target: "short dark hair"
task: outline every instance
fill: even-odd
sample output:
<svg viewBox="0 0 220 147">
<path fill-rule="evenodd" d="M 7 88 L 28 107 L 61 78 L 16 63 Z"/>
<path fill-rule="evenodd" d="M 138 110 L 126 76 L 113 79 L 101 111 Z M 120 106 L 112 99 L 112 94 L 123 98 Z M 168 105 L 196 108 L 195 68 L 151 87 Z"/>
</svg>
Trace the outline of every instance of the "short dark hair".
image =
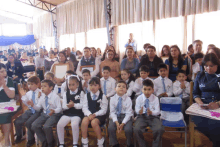
<svg viewBox="0 0 220 147">
<path fill-rule="evenodd" d="M 104 66 L 102 69 L 102 71 L 107 70 L 110 72 L 111 72 L 111 70 L 109 66 Z"/>
<path fill-rule="evenodd" d="M 53 80 L 55 76 L 53 72 L 46 72 L 45 75 L 50 75 L 48 76 L 52 77 Z"/>
<path fill-rule="evenodd" d="M 163 68 L 165 68 L 167 71 L 167 65 L 163 63 L 162 63 L 158 65 L 157 70 L 158 71 Z"/>
<path fill-rule="evenodd" d="M 54 85 L 53 81 L 49 80 L 44 80 L 40 82 L 43 83 L 47 83 L 49 87 L 53 87 L 54 89 L 55 83 Z"/>
<path fill-rule="evenodd" d="M 200 40 L 194 40 L 193 42 L 193 46 L 194 44 L 199 42 L 203 44 L 204 43 Z"/>
<path fill-rule="evenodd" d="M 90 79 L 92 80 L 89 81 L 89 84 L 96 84 L 100 85 L 100 79 L 98 77 L 94 77 Z"/>
<path fill-rule="evenodd" d="M 177 71 L 176 76 L 178 76 L 178 74 L 183 73 L 185 76 L 186 74 L 186 72 L 185 71 L 180 69 L 180 70 Z"/>
<path fill-rule="evenodd" d="M 147 47 L 147 51 L 149 48 L 154 49 L 155 52 L 156 50 L 156 48 L 154 46 L 150 45 Z"/>
<path fill-rule="evenodd" d="M 88 69 L 84 69 L 82 72 L 82 74 L 87 73 L 90 75 L 90 71 Z"/>
<path fill-rule="evenodd" d="M 204 54 L 202 53 L 196 53 L 194 56 L 195 60 L 200 59 L 198 58 L 203 58 L 204 56 Z"/>
<path fill-rule="evenodd" d="M 35 76 L 32 76 L 28 78 L 27 82 L 33 83 L 37 85 L 41 82 L 40 81 L 39 77 Z"/>
<path fill-rule="evenodd" d="M 55 53 L 52 49 L 51 51 L 50 49 L 49 54 L 54 54 L 55 56 Z"/>
<path fill-rule="evenodd" d="M 117 82 L 116 86 L 120 83 L 122 83 L 126 85 L 126 90 L 128 88 L 127 83 L 123 80 L 121 80 Z"/>
<path fill-rule="evenodd" d="M 146 43 L 145 45 L 144 43 L 143 49 L 144 49 L 151 45 L 150 43 Z"/>
<path fill-rule="evenodd" d="M 146 72 L 150 72 L 149 67 L 145 65 L 143 65 L 139 68 L 139 72 L 143 71 Z"/>
<path fill-rule="evenodd" d="M 0 64 L 0 69 L 4 68 L 5 70 L 6 68 L 5 64 L 1 63 Z"/>
<path fill-rule="evenodd" d="M 193 49 L 193 45 L 191 43 L 188 47 L 188 52 L 192 47 Z"/>
<path fill-rule="evenodd" d="M 154 84 L 153 83 L 150 79 L 147 79 L 143 81 L 143 86 L 145 86 L 149 87 L 154 88 Z"/>
<path fill-rule="evenodd" d="M 72 70 L 68 70 L 67 69 L 66 74 L 71 74 L 76 75 L 76 73 Z"/>
<path fill-rule="evenodd" d="M 91 48 L 87 47 L 83 47 L 85 48 L 83 50 L 87 49 L 91 51 Z"/>
</svg>

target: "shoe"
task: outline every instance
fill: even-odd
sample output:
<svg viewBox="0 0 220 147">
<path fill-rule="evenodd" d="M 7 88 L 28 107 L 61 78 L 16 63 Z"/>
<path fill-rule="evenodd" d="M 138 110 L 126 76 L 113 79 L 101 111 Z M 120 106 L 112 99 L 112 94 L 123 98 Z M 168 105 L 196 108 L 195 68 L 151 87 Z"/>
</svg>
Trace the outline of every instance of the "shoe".
<svg viewBox="0 0 220 147">
<path fill-rule="evenodd" d="M 60 144 L 59 147 L 65 147 L 65 145 L 64 144 Z"/>
<path fill-rule="evenodd" d="M 73 144 L 73 147 L 78 147 L 78 144 Z"/>
<path fill-rule="evenodd" d="M 132 144 L 129 145 L 129 146 L 126 147 L 134 147 L 134 145 Z"/>
<path fill-rule="evenodd" d="M 117 144 L 112 147 L 119 147 L 119 144 Z"/>
<path fill-rule="evenodd" d="M 27 142 L 26 147 L 30 147 L 34 145 L 35 143 L 35 139 L 31 140 L 27 140 L 29 141 Z"/>
<path fill-rule="evenodd" d="M 17 144 L 23 141 L 22 136 L 17 136 L 15 142 L 13 143 Z"/>
<path fill-rule="evenodd" d="M 47 141 L 43 141 L 45 142 L 42 142 L 42 147 L 48 147 Z"/>
</svg>

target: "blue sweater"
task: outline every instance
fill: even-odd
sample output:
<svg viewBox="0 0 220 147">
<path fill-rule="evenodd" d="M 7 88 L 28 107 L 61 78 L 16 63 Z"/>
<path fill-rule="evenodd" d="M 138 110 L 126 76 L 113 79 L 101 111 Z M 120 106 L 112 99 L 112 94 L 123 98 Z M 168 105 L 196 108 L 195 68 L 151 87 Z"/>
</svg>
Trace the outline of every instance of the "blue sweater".
<svg viewBox="0 0 220 147">
<path fill-rule="evenodd" d="M 136 58 L 134 58 L 134 61 L 133 59 L 135 67 L 132 69 L 128 71 L 132 72 L 133 74 L 136 73 L 138 70 L 139 60 Z M 124 58 L 121 63 L 121 70 L 125 69 L 126 64 L 128 60 L 127 58 Z"/>
</svg>

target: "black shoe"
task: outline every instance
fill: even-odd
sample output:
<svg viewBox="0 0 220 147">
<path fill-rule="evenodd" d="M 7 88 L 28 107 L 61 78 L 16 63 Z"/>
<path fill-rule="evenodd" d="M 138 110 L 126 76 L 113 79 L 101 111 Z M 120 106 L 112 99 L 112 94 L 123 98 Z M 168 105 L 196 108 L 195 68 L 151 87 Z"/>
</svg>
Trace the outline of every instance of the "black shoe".
<svg viewBox="0 0 220 147">
<path fill-rule="evenodd" d="M 119 147 L 119 144 L 117 144 L 112 147 Z"/>
<path fill-rule="evenodd" d="M 42 142 L 42 147 L 48 147 L 47 141 L 43 141 L 45 142 Z"/>
<path fill-rule="evenodd" d="M 73 147 L 76 146 L 78 147 L 78 144 L 73 144 Z"/>
<path fill-rule="evenodd" d="M 129 145 L 129 146 L 126 147 L 134 147 L 134 145 L 132 144 Z"/>
<path fill-rule="evenodd" d="M 26 147 L 30 147 L 34 145 L 35 143 L 35 139 L 31 140 L 27 140 L 29 141 L 27 142 Z"/>
<path fill-rule="evenodd" d="M 22 138 L 22 136 L 17 136 L 15 142 L 13 143 L 17 144 L 23 141 Z"/>
<path fill-rule="evenodd" d="M 59 146 L 58 147 L 61 145 L 64 147 L 66 146 L 63 144 L 59 144 Z"/>
</svg>

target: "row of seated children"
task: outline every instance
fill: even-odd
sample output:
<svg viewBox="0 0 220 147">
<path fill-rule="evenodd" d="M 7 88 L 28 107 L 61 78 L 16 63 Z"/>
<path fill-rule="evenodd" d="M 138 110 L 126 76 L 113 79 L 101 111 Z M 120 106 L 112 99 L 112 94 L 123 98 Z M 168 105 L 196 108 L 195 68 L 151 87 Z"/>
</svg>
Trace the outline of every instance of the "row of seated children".
<svg viewBox="0 0 220 147">
<path fill-rule="evenodd" d="M 93 78 L 89 81 L 88 88 L 91 91 L 84 95 L 83 87 L 78 76 L 71 75 L 67 81 L 67 91 L 64 93 L 62 107 L 59 96 L 53 91 L 54 83 L 50 80 L 43 80 L 41 86 L 41 92 L 38 88 L 40 81 L 37 77 L 32 77 L 28 79 L 28 86 L 30 91 L 26 93 L 24 90 L 19 91 L 21 92 L 23 102 L 29 106 L 29 109 L 15 121 L 16 132 L 17 136 L 16 142 L 18 143 L 21 139 L 22 124 L 25 124 L 28 130 L 28 139 L 27 146 L 31 146 L 35 143 L 34 132 L 35 132 L 44 146 L 54 146 L 54 140 L 52 135 L 52 127 L 57 124 L 58 137 L 61 147 L 64 146 L 64 128 L 71 120 L 71 124 L 73 131 L 73 146 L 77 146 L 79 135 L 78 127 L 82 119 L 81 127 L 82 133 L 82 142 L 83 146 L 88 146 L 87 130 L 89 125 L 94 129 L 98 139 L 98 146 L 103 146 L 104 140 L 101 134 L 100 125 L 104 124 L 108 105 L 108 101 L 105 94 L 101 92 L 105 90 L 98 90 L 102 87 L 98 78 Z M 145 66 L 140 68 L 140 78 L 144 79 L 143 83 L 141 83 L 140 88 L 142 92 L 136 100 L 135 111 L 139 116 L 136 121 L 134 131 L 140 146 L 145 145 L 143 137 L 141 134 L 142 130 L 148 125 L 153 125 L 151 127 L 153 131 L 160 131 L 158 132 L 153 132 L 155 139 L 152 146 L 158 146 L 163 132 L 162 126 L 158 116 L 160 114 L 159 101 L 157 97 L 153 95 L 155 86 L 152 81 L 148 79 L 149 69 Z M 127 82 L 129 78 L 126 80 L 125 76 L 122 71 L 122 77 L 123 81 L 119 82 L 116 87 L 111 90 L 116 90 L 116 94 L 110 98 L 110 115 L 109 132 L 114 132 L 112 129 L 120 133 L 122 129 L 125 129 L 127 141 L 127 145 L 131 147 L 131 139 L 132 133 L 131 129 L 126 129 L 127 128 L 132 128 L 130 120 L 133 114 L 132 111 L 132 103 L 127 91 Z M 109 133 L 110 139 L 110 145 L 118 146 L 118 143 L 114 133 L 113 134 Z M 160 73 L 161 77 L 165 78 L 160 70 L 167 69 L 165 65 L 158 68 L 158 73 Z M 182 83 L 178 85 L 182 88 L 181 89 L 187 88 Z M 103 71 L 109 72 L 110 68 L 105 67 Z M 62 118 L 61 115 L 62 108 L 64 110 Z M 122 90 L 121 91 L 123 84 L 126 90 Z M 129 72 L 127 76 L 128 78 L 130 73 Z M 41 113 L 41 108 L 44 111 Z M 156 126 L 156 129 L 152 128 Z M 183 75 L 185 76 L 183 71 Z M 38 93 L 42 92 L 42 94 Z"/>
</svg>

